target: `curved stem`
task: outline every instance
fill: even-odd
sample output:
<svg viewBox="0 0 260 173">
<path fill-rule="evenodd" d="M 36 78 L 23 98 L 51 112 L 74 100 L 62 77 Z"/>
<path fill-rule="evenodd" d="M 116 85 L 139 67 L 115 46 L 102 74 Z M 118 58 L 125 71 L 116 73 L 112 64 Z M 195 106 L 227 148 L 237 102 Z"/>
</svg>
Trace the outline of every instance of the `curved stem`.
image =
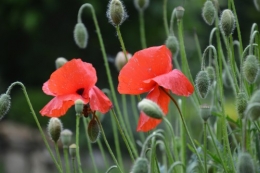
<svg viewBox="0 0 260 173">
<path fill-rule="evenodd" d="M 167 37 L 169 34 L 168 24 L 167 15 L 167 0 L 164 0 L 163 3 L 163 17 L 164 25 Z"/>
<path fill-rule="evenodd" d="M 169 31 L 170 33 L 168 34 L 174 34 L 173 26 L 174 24 L 174 18 L 176 11 L 176 9 L 174 8 L 171 15 L 170 26 Z"/>
<path fill-rule="evenodd" d="M 108 173 L 115 168 L 117 168 L 117 166 L 115 165 L 112 166 L 105 172 Z"/>
<path fill-rule="evenodd" d="M 253 45 L 252 47 L 256 34 L 260 34 L 259 33 L 258 31 L 254 31 L 251 35 L 250 37 L 250 41 L 249 45 L 250 43 L 249 54 L 253 54 Z"/>
</svg>

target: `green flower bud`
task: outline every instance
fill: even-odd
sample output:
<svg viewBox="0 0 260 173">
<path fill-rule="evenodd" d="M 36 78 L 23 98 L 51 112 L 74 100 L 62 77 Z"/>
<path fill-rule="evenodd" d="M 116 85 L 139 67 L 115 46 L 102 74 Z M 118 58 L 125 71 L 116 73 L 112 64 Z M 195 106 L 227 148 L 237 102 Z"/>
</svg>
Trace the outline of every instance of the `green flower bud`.
<svg viewBox="0 0 260 173">
<path fill-rule="evenodd" d="M 149 3 L 149 0 L 134 0 L 134 4 L 135 8 L 139 11 L 143 11 L 144 10 L 148 7 Z"/>
<path fill-rule="evenodd" d="M 158 105 L 159 104 L 157 104 L 151 100 L 147 99 L 144 99 L 138 103 L 138 109 L 144 113 L 148 116 L 152 118 L 158 119 L 162 119 L 164 115 L 163 111 L 161 109 Z"/>
<path fill-rule="evenodd" d="M 179 6 L 175 8 L 176 12 L 176 16 L 177 20 L 181 20 L 183 18 L 185 9 L 181 6 Z"/>
<path fill-rule="evenodd" d="M 84 24 L 80 22 L 81 23 L 77 23 L 74 29 L 74 38 L 75 42 L 78 46 L 78 47 L 83 49 L 86 48 L 88 40 L 89 37 L 88 32 Z"/>
<path fill-rule="evenodd" d="M 120 0 L 110 0 L 108 5 L 107 16 L 109 20 L 109 21 L 113 26 L 117 26 L 122 24 L 125 20 L 127 18 L 127 14 L 124 6 Z"/>
<path fill-rule="evenodd" d="M 73 159 L 75 159 L 76 155 L 77 145 L 75 144 L 71 144 L 69 147 L 69 151 L 70 155 L 72 158 Z"/>
<path fill-rule="evenodd" d="M 121 50 L 116 56 L 115 61 L 115 65 L 118 71 L 120 71 L 123 67 L 128 61 L 127 62 L 124 54 Z M 130 53 L 127 53 L 127 59 L 129 60 L 132 56 Z"/>
<path fill-rule="evenodd" d="M 245 111 L 245 116 L 247 116 L 252 120 L 257 120 L 260 116 L 260 90 L 258 90 L 254 92 L 248 103 L 247 107 Z"/>
<path fill-rule="evenodd" d="M 99 139 L 100 135 L 101 132 L 100 127 L 96 119 L 94 118 L 92 119 L 91 119 L 90 123 L 89 121 L 87 132 L 88 132 L 89 140 L 93 143 L 94 143 Z"/>
<path fill-rule="evenodd" d="M 75 108 L 76 114 L 77 116 L 81 116 L 83 113 L 84 107 L 84 103 L 81 99 L 77 99 L 75 102 Z"/>
<path fill-rule="evenodd" d="M 70 130 L 66 129 L 64 129 L 61 133 L 61 141 L 63 145 L 63 148 L 68 148 L 71 143 L 72 139 L 72 132 Z"/>
<path fill-rule="evenodd" d="M 209 105 L 201 105 L 200 108 L 200 114 L 203 120 L 205 121 L 209 120 L 208 119 L 211 115 L 211 110 Z"/>
<path fill-rule="evenodd" d="M 212 25 L 215 19 L 216 13 L 216 9 L 212 1 L 206 1 L 204 4 L 202 11 L 202 16 L 204 20 L 208 25 Z"/>
<path fill-rule="evenodd" d="M 170 50 L 172 54 L 172 55 L 177 56 L 179 49 L 179 43 L 176 37 L 174 36 L 176 35 L 170 34 L 167 39 L 166 38 L 165 44 Z"/>
<path fill-rule="evenodd" d="M 212 83 L 213 85 L 213 83 L 215 79 L 215 71 L 213 67 L 211 66 L 207 66 L 206 69 L 205 69 L 209 77 L 211 85 Z"/>
<path fill-rule="evenodd" d="M 62 57 L 60 57 L 56 59 L 55 63 L 56 69 L 57 69 L 63 66 L 67 61 L 68 60 Z"/>
<path fill-rule="evenodd" d="M 11 98 L 9 94 L 1 94 L 0 97 L 0 120 L 7 114 L 10 108 L 11 104 Z"/>
<path fill-rule="evenodd" d="M 260 11 L 260 5 L 259 7 L 260 1 L 260 0 L 253 0 L 255 8 L 259 11 Z"/>
<path fill-rule="evenodd" d="M 201 98 L 205 98 L 207 95 L 209 90 L 210 84 L 210 80 L 207 72 L 205 71 L 200 71 L 197 75 L 195 81 L 195 85 L 196 83 L 195 87 L 198 93 Z"/>
<path fill-rule="evenodd" d="M 238 157 L 237 168 L 238 173 L 255 173 L 255 170 L 254 163 L 253 159 L 249 153 L 240 153 Z"/>
<path fill-rule="evenodd" d="M 137 158 L 134 164 L 130 173 L 148 173 L 149 171 L 149 166 L 148 166 L 149 164 L 147 159 L 146 158 L 142 158 L 141 157 Z"/>
<path fill-rule="evenodd" d="M 223 35 L 227 36 L 231 35 L 233 31 L 235 28 L 235 19 L 234 15 L 232 11 L 228 9 L 227 9 L 223 11 L 220 18 L 220 26 L 219 26 L 221 31 L 223 34 Z"/>
<path fill-rule="evenodd" d="M 248 100 L 246 95 L 245 92 L 240 92 L 237 94 L 236 101 L 236 109 L 238 114 L 241 119 L 245 118 L 244 117 L 244 113 L 246 109 Z"/>
<path fill-rule="evenodd" d="M 57 118 L 54 117 L 50 119 L 47 127 L 49 135 L 54 142 L 57 143 L 58 139 L 59 140 L 62 129 L 62 125 L 61 121 Z"/>
<path fill-rule="evenodd" d="M 255 83 L 256 79 L 258 75 L 259 64 L 257 58 L 253 55 L 248 55 L 246 58 L 245 62 L 243 64 L 243 73 L 245 78 L 248 82 L 248 83 L 252 84 Z"/>
</svg>

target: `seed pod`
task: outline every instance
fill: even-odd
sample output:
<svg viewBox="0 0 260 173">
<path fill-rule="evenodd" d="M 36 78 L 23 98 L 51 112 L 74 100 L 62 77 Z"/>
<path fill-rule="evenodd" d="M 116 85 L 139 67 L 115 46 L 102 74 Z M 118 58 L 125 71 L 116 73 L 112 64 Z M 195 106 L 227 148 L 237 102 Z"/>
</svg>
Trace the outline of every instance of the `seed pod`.
<svg viewBox="0 0 260 173">
<path fill-rule="evenodd" d="M 73 159 L 75 159 L 76 155 L 77 145 L 75 144 L 71 144 L 69 147 L 69 151 L 70 155 L 72 158 Z"/>
<path fill-rule="evenodd" d="M 138 103 L 138 109 L 143 112 L 148 116 L 152 118 L 158 119 L 162 119 L 162 118 L 164 115 L 163 111 L 161 109 L 158 105 L 159 104 L 157 104 L 151 100 L 148 99 L 144 99 Z"/>
<path fill-rule="evenodd" d="M 259 64 L 257 58 L 253 55 L 248 55 L 246 58 L 245 62 L 243 64 L 243 73 L 246 80 L 251 84 L 255 83 L 256 79 L 258 75 Z"/>
<path fill-rule="evenodd" d="M 227 36 L 231 35 L 233 31 L 235 28 L 235 19 L 234 15 L 232 11 L 228 9 L 227 9 L 223 11 L 220 18 L 220 26 L 219 26 L 222 33 L 226 36 Z"/>
<path fill-rule="evenodd" d="M 100 135 L 100 127 L 96 119 L 94 118 L 92 119 L 91 119 L 88 125 L 88 129 L 87 130 L 89 138 L 92 143 L 94 143 L 99 139 Z"/>
<path fill-rule="evenodd" d="M 61 133 L 61 141 L 63 145 L 63 148 L 68 148 L 71 143 L 72 139 L 71 141 L 72 133 L 70 130 L 66 129 L 64 129 Z"/>
<path fill-rule="evenodd" d="M 203 120 L 205 121 L 209 120 L 208 119 L 211 115 L 211 110 L 209 105 L 201 105 L 200 108 L 200 114 Z"/>
<path fill-rule="evenodd" d="M 113 26 L 117 26 L 122 24 L 125 20 L 127 18 L 127 14 L 124 6 L 120 0 L 110 0 L 108 5 L 107 16 L 109 20 L 109 21 Z"/>
<path fill-rule="evenodd" d="M 7 114 L 10 108 L 11 104 L 11 98 L 9 94 L 1 94 L 0 97 L 0 120 Z"/>
<path fill-rule="evenodd" d="M 175 8 L 176 10 L 176 16 L 177 20 L 181 20 L 183 18 L 185 9 L 181 6 L 179 6 Z"/>
<path fill-rule="evenodd" d="M 149 161 L 145 158 L 138 157 L 140 158 L 137 158 L 134 164 L 130 173 L 148 173 L 149 171 L 148 162 Z"/>
<path fill-rule="evenodd" d="M 177 56 L 179 49 L 179 43 L 177 39 L 174 34 L 170 34 L 172 35 L 169 35 L 165 42 L 165 44 L 170 50 L 172 54 L 172 55 Z"/>
<path fill-rule="evenodd" d="M 60 57 L 56 59 L 55 63 L 56 69 L 57 69 L 63 66 L 67 61 L 68 60 L 63 57 Z"/>
<path fill-rule="evenodd" d="M 88 40 L 89 37 L 88 32 L 84 24 L 80 22 L 81 23 L 77 23 L 74 29 L 74 39 L 75 43 L 80 47 L 78 48 L 82 48 L 82 49 L 86 48 Z"/>
<path fill-rule="evenodd" d="M 62 129 L 62 124 L 59 118 L 56 118 L 54 117 L 50 119 L 47 127 L 49 135 L 51 138 L 55 143 L 59 140 Z"/>
<path fill-rule="evenodd" d="M 240 92 L 237 94 L 236 101 L 236 109 L 238 114 L 241 119 L 245 118 L 244 117 L 244 111 L 246 110 L 248 99 L 247 101 L 247 97 L 245 93 L 246 92 Z"/>
<path fill-rule="evenodd" d="M 255 169 L 252 157 L 251 156 L 249 153 L 240 153 L 238 157 L 237 168 L 238 173 L 255 173 Z"/>
<path fill-rule="evenodd" d="M 212 1 L 206 1 L 204 4 L 202 11 L 202 16 L 204 20 L 208 25 L 212 25 L 215 19 L 216 13 L 216 9 Z"/>
<path fill-rule="evenodd" d="M 209 90 L 210 84 L 210 80 L 207 72 L 205 71 L 200 71 L 197 75 L 195 81 L 195 85 L 196 83 L 195 87 L 198 93 L 201 98 L 205 98 L 207 95 Z"/>
<path fill-rule="evenodd" d="M 75 104 L 75 108 L 76 114 L 77 116 L 81 116 L 83 113 L 84 107 L 84 103 L 81 99 L 77 99 L 74 104 Z"/>
<path fill-rule="evenodd" d="M 134 0 L 134 3 L 135 7 L 138 11 L 142 11 L 146 9 L 147 8 L 149 4 L 149 0 Z"/>
</svg>

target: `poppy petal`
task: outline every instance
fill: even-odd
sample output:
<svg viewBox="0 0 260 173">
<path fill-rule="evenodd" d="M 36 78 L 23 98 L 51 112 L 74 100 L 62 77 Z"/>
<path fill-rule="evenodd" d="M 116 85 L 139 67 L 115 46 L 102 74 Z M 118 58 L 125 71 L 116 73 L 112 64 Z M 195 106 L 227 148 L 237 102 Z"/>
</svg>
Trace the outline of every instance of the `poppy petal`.
<svg viewBox="0 0 260 173">
<path fill-rule="evenodd" d="M 139 94 L 150 91 L 154 86 L 155 83 L 151 81 L 150 83 L 145 83 L 142 81 L 153 78 L 159 75 L 161 75 L 167 73 L 172 70 L 172 62 L 171 64 L 172 59 L 170 50 L 164 45 L 163 46 L 149 47 L 151 48 L 144 49 L 135 53 L 131 59 L 128 62 L 121 70 L 118 78 L 119 82 L 118 89 L 119 93 L 124 94 Z"/>
<path fill-rule="evenodd" d="M 62 96 L 57 96 L 52 99 L 48 104 L 44 106 L 42 110 L 40 112 L 41 115 L 51 117 L 59 117 L 65 114 L 69 108 L 73 105 L 74 105 L 74 102 L 78 99 L 82 99 L 85 104 L 88 103 L 88 99 L 83 99 L 80 95 L 76 94 L 72 94 L 68 95 Z"/>
<path fill-rule="evenodd" d="M 45 94 L 55 96 L 49 89 L 48 84 L 49 81 L 48 81 L 44 83 L 42 89 Z"/>
<path fill-rule="evenodd" d="M 108 97 L 98 88 L 95 85 L 94 88 L 93 86 L 91 90 L 90 88 L 89 94 L 90 100 L 89 102 L 91 110 L 97 110 L 101 112 L 101 113 L 105 113 L 109 111 L 112 106 L 112 104 Z"/>
<path fill-rule="evenodd" d="M 176 69 L 175 69 L 170 72 L 169 73 L 158 76 L 152 79 L 151 80 L 155 81 L 158 85 L 163 87 L 164 88 L 171 90 L 174 94 L 182 96 L 187 96 L 191 95 L 194 91 L 194 87 L 193 86 L 187 77 L 180 71 Z M 148 80 L 144 82 L 151 82 Z"/>
<path fill-rule="evenodd" d="M 165 92 L 161 90 L 159 86 L 157 86 L 147 95 L 147 99 L 149 99 L 153 101 L 159 105 L 165 114 L 167 114 L 168 110 L 168 104 L 169 106 L 170 99 Z M 148 116 L 142 112 L 141 112 L 137 128 L 137 131 L 141 131 L 146 132 L 151 130 L 155 128 L 161 121 L 161 120 L 153 118 L 152 118 Z"/>
<path fill-rule="evenodd" d="M 74 59 L 66 63 L 61 67 L 54 72 L 52 74 L 48 82 L 48 87 L 50 92 L 56 95 L 63 95 L 75 93 L 79 89 L 84 89 L 84 92 L 88 92 L 95 84 L 97 80 L 96 73 L 96 72 L 93 66 L 89 63 L 84 62 L 80 59 Z"/>
</svg>

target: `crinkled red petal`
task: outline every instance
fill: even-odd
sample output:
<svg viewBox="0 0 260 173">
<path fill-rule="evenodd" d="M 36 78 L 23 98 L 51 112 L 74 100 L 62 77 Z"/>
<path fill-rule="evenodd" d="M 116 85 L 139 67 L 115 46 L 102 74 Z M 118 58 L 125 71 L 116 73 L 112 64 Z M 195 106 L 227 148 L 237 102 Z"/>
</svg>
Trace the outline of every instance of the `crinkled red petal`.
<svg viewBox="0 0 260 173">
<path fill-rule="evenodd" d="M 55 96 L 49 89 L 49 88 L 48 84 L 49 80 L 47 81 L 43 84 L 42 89 L 45 94 Z"/>
</svg>

